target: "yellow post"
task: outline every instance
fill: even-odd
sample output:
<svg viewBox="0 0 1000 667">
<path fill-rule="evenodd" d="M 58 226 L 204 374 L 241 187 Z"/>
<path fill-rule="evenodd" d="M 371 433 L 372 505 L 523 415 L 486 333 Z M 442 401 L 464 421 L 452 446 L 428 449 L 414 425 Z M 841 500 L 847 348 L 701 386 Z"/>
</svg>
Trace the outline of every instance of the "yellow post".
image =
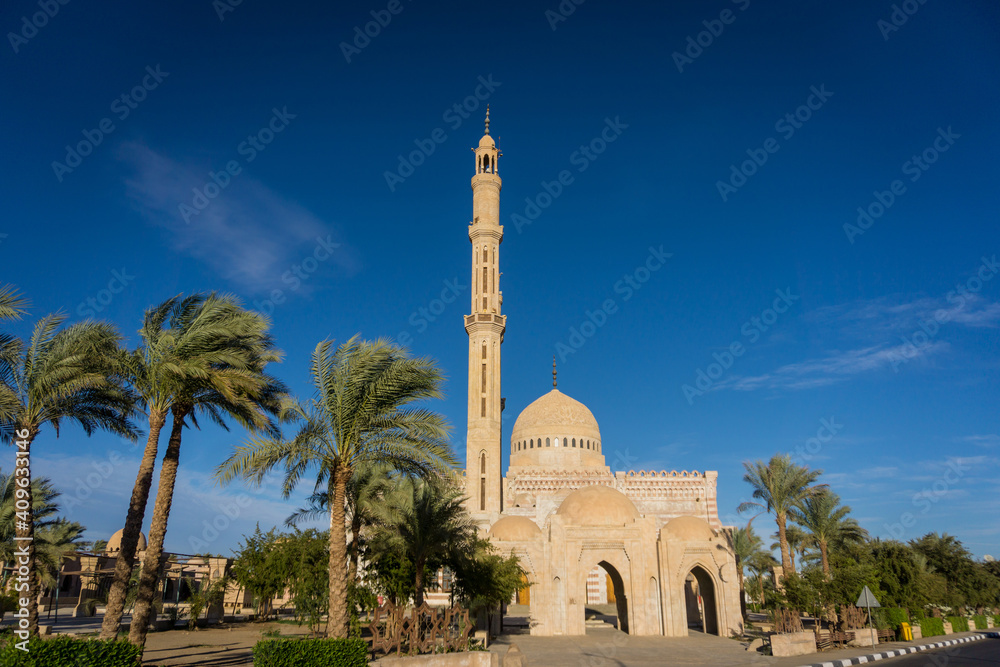
<svg viewBox="0 0 1000 667">
<path fill-rule="evenodd" d="M 912 629 L 909 623 L 905 622 L 901 624 L 901 629 L 902 639 L 905 641 L 909 641 L 913 639 Z"/>
</svg>

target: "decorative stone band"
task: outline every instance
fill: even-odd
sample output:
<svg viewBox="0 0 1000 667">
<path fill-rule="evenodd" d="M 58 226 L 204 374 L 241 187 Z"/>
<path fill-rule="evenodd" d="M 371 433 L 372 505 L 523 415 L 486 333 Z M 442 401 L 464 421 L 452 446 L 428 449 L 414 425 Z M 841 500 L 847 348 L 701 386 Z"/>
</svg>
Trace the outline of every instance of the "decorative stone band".
<svg viewBox="0 0 1000 667">
<path fill-rule="evenodd" d="M 805 665 L 802 667 L 846 667 L 909 654 L 988 638 L 1000 639 L 1000 633 L 982 633 L 966 637 L 928 644 L 904 648 L 886 652 L 865 655 L 852 658 Z"/>
</svg>

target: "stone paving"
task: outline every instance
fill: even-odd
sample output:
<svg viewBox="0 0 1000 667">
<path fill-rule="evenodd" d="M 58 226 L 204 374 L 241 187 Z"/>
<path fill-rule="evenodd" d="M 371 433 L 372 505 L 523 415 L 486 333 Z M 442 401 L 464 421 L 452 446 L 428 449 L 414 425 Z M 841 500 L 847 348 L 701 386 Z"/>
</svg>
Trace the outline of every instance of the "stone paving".
<svg viewBox="0 0 1000 667">
<path fill-rule="evenodd" d="M 754 665 L 762 667 L 798 667 L 815 663 L 848 659 L 877 652 L 931 643 L 931 639 L 909 642 L 893 642 L 880 644 L 878 648 L 851 648 L 795 657 L 777 658 L 747 652 L 743 643 L 735 640 L 693 632 L 687 638 L 631 637 L 612 628 L 591 628 L 584 637 L 535 637 L 525 634 L 505 634 L 493 644 L 500 651 L 505 644 L 516 644 L 531 667 L 633 667 L 659 665 L 696 665 L 708 667 L 721 667 L 735 665 Z M 950 639 L 973 635 L 978 633 L 962 633 L 946 637 Z"/>
</svg>

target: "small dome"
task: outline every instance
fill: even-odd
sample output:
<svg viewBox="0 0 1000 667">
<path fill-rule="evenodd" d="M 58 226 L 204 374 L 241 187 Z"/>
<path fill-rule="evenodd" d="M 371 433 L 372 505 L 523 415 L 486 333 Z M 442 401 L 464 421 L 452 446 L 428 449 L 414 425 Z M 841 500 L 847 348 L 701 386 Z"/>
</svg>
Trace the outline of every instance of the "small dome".
<svg viewBox="0 0 1000 667">
<path fill-rule="evenodd" d="M 571 525 L 584 526 L 618 526 L 627 524 L 641 516 L 632 501 L 622 493 L 610 487 L 598 485 L 592 485 L 575 490 L 569 494 L 555 513 L 564 517 Z"/>
<path fill-rule="evenodd" d="M 518 516 L 505 516 L 498 520 L 490 529 L 489 535 L 499 540 L 506 541 L 527 541 L 535 539 L 541 532 L 540 528 L 532 521 L 526 517 Z"/>
<path fill-rule="evenodd" d="M 109 553 L 118 553 L 121 549 L 121 542 L 123 534 L 123 529 L 120 529 L 112 535 L 107 544 L 105 551 Z M 145 536 L 140 531 L 137 543 L 137 551 L 145 550 L 147 546 L 147 541 Z"/>
<path fill-rule="evenodd" d="M 597 422 L 590 410 L 582 403 L 554 389 L 527 405 L 516 419 L 511 434 L 511 467 L 539 467 L 563 470 L 605 468 L 605 460 L 602 451 L 600 430 Z"/>
<path fill-rule="evenodd" d="M 479 148 L 488 147 L 493 148 L 495 147 L 495 143 L 493 139 L 490 135 L 484 135 L 479 142 Z"/>
<path fill-rule="evenodd" d="M 675 540 L 690 541 L 704 541 L 709 540 L 715 537 L 715 533 L 707 521 L 698 517 L 690 516 L 680 516 L 670 520 L 664 527 L 663 531 L 671 538 Z"/>
</svg>

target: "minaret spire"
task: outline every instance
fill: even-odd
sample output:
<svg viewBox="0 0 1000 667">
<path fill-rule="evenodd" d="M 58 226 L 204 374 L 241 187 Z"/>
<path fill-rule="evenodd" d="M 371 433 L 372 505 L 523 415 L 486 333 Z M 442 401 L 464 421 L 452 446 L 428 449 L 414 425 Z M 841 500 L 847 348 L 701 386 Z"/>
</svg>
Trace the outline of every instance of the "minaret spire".
<svg viewBox="0 0 1000 667">
<path fill-rule="evenodd" d="M 489 109 L 489 105 L 487 105 L 486 115 L 485 120 L 485 135 L 489 135 L 490 134 L 489 129 L 490 124 Z"/>
<path fill-rule="evenodd" d="M 556 359 L 553 355 L 552 375 L 553 379 L 553 389 L 557 388 L 557 374 Z"/>
</svg>

